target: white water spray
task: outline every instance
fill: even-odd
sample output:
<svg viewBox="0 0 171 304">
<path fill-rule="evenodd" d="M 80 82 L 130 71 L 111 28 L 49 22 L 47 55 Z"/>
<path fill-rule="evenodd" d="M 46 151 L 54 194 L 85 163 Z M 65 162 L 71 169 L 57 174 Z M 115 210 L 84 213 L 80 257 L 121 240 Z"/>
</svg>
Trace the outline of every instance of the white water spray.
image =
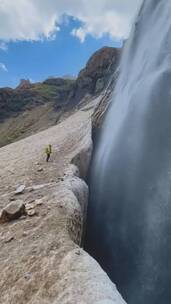
<svg viewBox="0 0 171 304">
<path fill-rule="evenodd" d="M 145 0 L 129 40 L 126 46 L 121 64 L 121 72 L 114 96 L 103 126 L 103 130 L 95 152 L 92 168 L 90 186 L 91 194 L 88 218 L 87 249 L 97 258 L 113 280 L 129 304 L 171 304 L 171 290 L 170 286 L 171 278 L 171 0 Z"/>
</svg>

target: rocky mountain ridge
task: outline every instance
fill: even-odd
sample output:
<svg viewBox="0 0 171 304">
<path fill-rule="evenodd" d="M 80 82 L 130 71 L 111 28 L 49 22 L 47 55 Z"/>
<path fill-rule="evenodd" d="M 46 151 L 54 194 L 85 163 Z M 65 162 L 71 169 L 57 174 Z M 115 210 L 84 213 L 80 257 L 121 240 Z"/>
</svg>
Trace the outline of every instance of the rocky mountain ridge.
<svg viewBox="0 0 171 304">
<path fill-rule="evenodd" d="M 17 89 L 5 88 L 0 89 L 0 147 L 45 129 L 56 124 L 64 117 L 75 110 L 81 104 L 85 104 L 90 100 L 103 92 L 107 85 L 111 76 L 115 71 L 119 61 L 121 51 L 122 50 L 110 47 L 105 47 L 94 53 L 87 63 L 85 68 L 81 70 L 77 78 L 75 79 L 58 78 L 52 77 L 42 82 L 36 83 L 32 83 L 28 80 L 22 79 Z"/>
</svg>

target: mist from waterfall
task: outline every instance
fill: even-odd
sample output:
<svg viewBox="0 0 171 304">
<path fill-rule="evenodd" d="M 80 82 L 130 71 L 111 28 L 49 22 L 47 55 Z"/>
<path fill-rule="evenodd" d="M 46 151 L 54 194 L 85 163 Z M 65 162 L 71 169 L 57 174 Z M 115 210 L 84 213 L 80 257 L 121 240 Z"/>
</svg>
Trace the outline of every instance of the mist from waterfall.
<svg viewBox="0 0 171 304">
<path fill-rule="evenodd" d="M 101 264 L 115 283 L 128 304 L 171 304 L 171 290 L 170 286 L 171 278 L 171 0 L 145 0 L 138 16 L 130 38 L 125 47 L 120 69 L 120 76 L 116 87 L 111 105 L 108 112 L 96 147 L 92 164 L 90 183 L 90 201 L 89 205 L 86 244 L 86 248 Z"/>
</svg>

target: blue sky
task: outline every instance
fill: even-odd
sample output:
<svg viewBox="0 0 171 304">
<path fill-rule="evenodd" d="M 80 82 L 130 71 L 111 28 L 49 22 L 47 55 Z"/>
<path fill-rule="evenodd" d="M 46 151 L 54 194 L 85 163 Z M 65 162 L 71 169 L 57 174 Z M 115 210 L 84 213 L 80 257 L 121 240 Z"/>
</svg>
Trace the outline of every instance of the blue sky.
<svg viewBox="0 0 171 304">
<path fill-rule="evenodd" d="M 17 86 L 21 78 L 30 79 L 34 82 L 43 80 L 50 76 L 76 75 L 85 65 L 90 56 L 98 49 L 104 46 L 112 46 L 117 47 L 121 46 L 121 41 L 128 37 L 135 16 L 142 0 L 91 0 L 91 6 L 89 1 L 81 0 L 0 0 L 0 87 L 8 86 L 13 87 Z"/>
<path fill-rule="evenodd" d="M 74 27 L 79 25 L 79 22 L 70 18 L 69 23 L 62 26 L 60 31 L 57 34 L 55 40 L 48 40 L 33 42 L 10 42 L 6 51 L 0 49 L 0 62 L 3 62 L 8 71 L 0 70 L 0 86 L 2 87 L 6 86 L 15 87 L 22 78 L 30 79 L 34 82 L 40 81 L 52 76 L 58 76 L 71 75 L 76 76 L 78 73 L 85 65 L 90 56 L 98 49 L 104 46 L 108 46 L 121 47 L 121 41 L 112 39 L 106 33 L 102 38 L 98 39 L 88 35 L 83 43 L 76 37 L 70 34 L 71 31 Z"/>
</svg>

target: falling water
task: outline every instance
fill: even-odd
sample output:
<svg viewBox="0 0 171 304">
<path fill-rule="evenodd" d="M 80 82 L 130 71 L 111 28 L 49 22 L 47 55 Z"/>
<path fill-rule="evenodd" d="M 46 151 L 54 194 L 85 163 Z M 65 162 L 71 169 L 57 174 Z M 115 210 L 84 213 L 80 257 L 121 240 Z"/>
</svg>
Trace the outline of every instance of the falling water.
<svg viewBox="0 0 171 304">
<path fill-rule="evenodd" d="M 121 72 L 112 103 L 107 114 L 99 141 L 97 144 L 92 165 L 90 184 L 90 204 L 88 212 L 88 223 L 86 245 L 87 250 L 100 262 L 129 304 L 171 304 L 171 168 L 171 0 L 145 0 L 142 6 L 130 38 L 125 48 L 121 64 Z"/>
</svg>

